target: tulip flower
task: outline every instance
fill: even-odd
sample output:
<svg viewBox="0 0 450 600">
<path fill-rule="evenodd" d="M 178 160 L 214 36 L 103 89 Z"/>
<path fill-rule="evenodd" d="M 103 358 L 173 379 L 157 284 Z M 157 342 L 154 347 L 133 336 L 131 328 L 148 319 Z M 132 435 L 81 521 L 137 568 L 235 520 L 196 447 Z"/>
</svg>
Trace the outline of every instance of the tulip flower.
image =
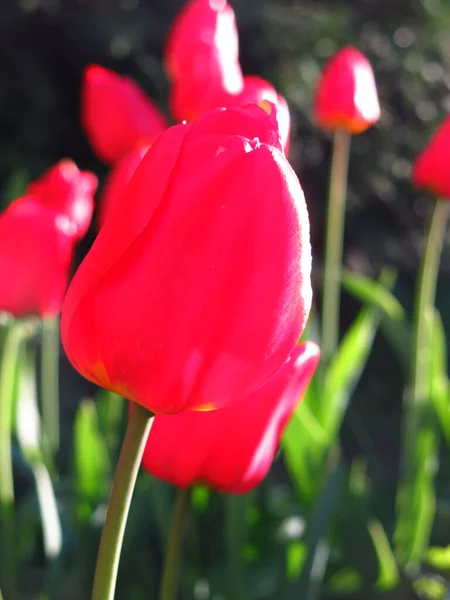
<svg viewBox="0 0 450 600">
<path fill-rule="evenodd" d="M 233 9 L 223 0 L 191 0 L 179 14 L 173 25 L 168 37 L 164 55 L 164 59 L 168 73 L 172 81 L 169 103 L 171 113 L 177 121 L 192 121 L 205 111 L 218 105 L 210 104 L 201 110 L 201 106 L 205 104 L 205 99 L 224 94 L 238 94 L 242 91 L 244 84 L 238 57 L 238 38 Z"/>
<path fill-rule="evenodd" d="M 316 367 L 319 357 L 319 349 L 314 343 L 308 342 L 297 347 L 289 358 L 263 387 L 252 393 L 242 402 L 237 405 L 210 412 L 187 412 L 175 415 L 157 415 L 152 426 L 143 456 L 142 467 L 156 477 L 181 488 L 197 484 L 202 484 L 224 492 L 235 493 L 248 492 L 260 483 L 267 474 L 276 452 L 281 435 L 302 397 Z"/>
<path fill-rule="evenodd" d="M 264 109 L 257 106 L 211 111 L 192 124 L 176 125 L 162 134 L 149 149 L 73 279 L 65 299 L 61 323 L 63 345 L 72 364 L 88 379 L 146 407 L 151 412 L 171 414 L 188 410 L 213 410 L 241 400 L 264 384 L 290 355 L 305 325 L 311 304 L 309 222 L 303 194 L 298 180 L 282 152 L 273 104 L 265 103 Z"/>
<path fill-rule="evenodd" d="M 351 135 L 363 132 L 377 121 L 380 115 L 380 110 L 374 75 L 369 61 L 356 48 L 346 47 L 335 54 L 325 66 L 317 87 L 314 105 L 315 119 L 319 126 L 334 133 L 333 155 L 331 168 L 327 215 L 322 316 L 321 341 L 322 359 L 325 368 L 332 358 L 338 345 L 341 277 L 346 196 Z"/>
<path fill-rule="evenodd" d="M 75 237 L 80 240 L 86 234 L 90 224 L 94 207 L 94 196 L 97 186 L 97 178 L 92 172 L 81 172 L 73 161 L 67 159 L 59 162 L 38 179 L 27 186 L 27 194 L 38 197 L 44 203 L 69 218 L 76 228 Z"/>
<path fill-rule="evenodd" d="M 375 80 L 371 66 L 366 57 L 353 47 L 345 47 L 335 54 L 327 64 L 324 69 L 316 91 L 314 106 L 315 117 L 319 126 L 326 130 L 334 131 L 338 129 L 344 130 L 351 134 L 357 134 L 363 132 L 375 123 L 380 118 L 380 110 Z"/>
<path fill-rule="evenodd" d="M 82 123 L 88 138 L 95 152 L 101 160 L 107 163 L 114 163 L 126 154 L 139 146 L 151 144 L 160 133 L 167 128 L 167 123 L 165 118 L 158 108 L 138 85 L 131 79 L 97 65 L 90 65 L 85 70 L 82 84 L 81 103 L 81 115 Z"/>
<path fill-rule="evenodd" d="M 238 65 L 239 41 L 234 12 L 230 5 L 224 0 L 190 0 L 178 14 L 167 37 L 163 58 L 167 73 L 171 79 L 178 79 L 185 76 L 185 70 L 186 58 L 195 57 L 195 61 L 202 64 L 202 58 L 209 65 L 210 59 L 214 56 L 219 71 L 221 66 L 231 64 Z"/>
<path fill-rule="evenodd" d="M 130 180 L 147 151 L 149 146 L 136 147 L 137 148 L 124 156 L 117 164 L 113 166 L 104 185 L 101 199 L 99 205 L 98 219 L 97 221 L 99 229 L 101 227 L 112 210 L 116 205 L 126 185 Z"/>
<path fill-rule="evenodd" d="M 15 200 L 0 216 L 0 311 L 5 311 L 17 317 L 36 315 L 43 317 L 52 317 L 59 313 L 70 272 L 76 228 L 69 218 L 31 196 Z"/>
<path fill-rule="evenodd" d="M 426 147 L 415 160 L 412 171 L 412 179 L 417 187 L 428 190 L 435 196 L 444 199 L 450 199 L 450 173 L 448 157 L 450 150 L 450 117 L 447 117 L 435 133 Z"/>
</svg>

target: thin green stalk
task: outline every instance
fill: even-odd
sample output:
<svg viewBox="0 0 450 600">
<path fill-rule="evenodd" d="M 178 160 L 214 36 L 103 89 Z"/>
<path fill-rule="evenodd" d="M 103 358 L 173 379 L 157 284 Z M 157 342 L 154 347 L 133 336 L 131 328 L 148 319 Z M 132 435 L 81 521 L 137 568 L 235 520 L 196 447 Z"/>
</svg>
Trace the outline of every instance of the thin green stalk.
<svg viewBox="0 0 450 600">
<path fill-rule="evenodd" d="M 153 420 L 153 414 L 139 404 L 134 403 L 130 415 L 126 433 L 115 474 L 108 506 L 106 518 L 101 538 L 94 581 L 92 600 L 113 600 L 114 598 L 119 561 L 125 528 L 134 488 L 144 449 Z"/>
<path fill-rule="evenodd" d="M 243 587 L 243 567 L 242 552 L 245 541 L 246 523 L 245 519 L 246 513 L 246 497 L 241 495 L 227 494 L 225 498 L 225 535 L 227 546 L 228 576 L 229 592 L 231 600 L 241 600 L 244 598 Z"/>
<path fill-rule="evenodd" d="M 449 205 L 447 201 L 436 200 L 433 212 L 430 220 L 425 251 L 422 262 L 416 296 L 414 332 L 415 336 L 413 350 L 412 375 L 412 389 L 413 405 L 418 406 L 429 401 L 429 380 L 431 332 L 429 325 L 433 315 L 434 306 L 441 251 L 446 228 Z"/>
<path fill-rule="evenodd" d="M 59 317 L 51 319 L 43 319 L 42 324 L 42 343 L 41 366 L 41 396 L 43 428 L 49 442 L 50 448 L 53 455 L 58 454 L 60 443 L 60 422 L 59 399 Z"/>
<path fill-rule="evenodd" d="M 397 544 L 402 562 L 410 568 L 417 566 L 423 558 L 423 554 L 427 545 L 433 521 L 435 507 L 433 466 L 437 459 L 438 445 L 435 421 L 431 415 L 430 380 L 430 371 L 432 332 L 432 323 L 441 251 L 445 233 L 449 206 L 446 201 L 437 200 L 430 221 L 427 236 L 426 246 L 420 270 L 415 300 L 414 333 L 410 379 L 410 389 L 406 390 L 405 419 L 403 434 L 403 475 L 399 483 L 398 502 Z"/>
<path fill-rule="evenodd" d="M 12 455 L 12 416 L 14 396 L 16 368 L 22 339 L 21 330 L 21 324 L 13 323 L 7 328 L 0 368 L 0 500 L 1 522 L 1 559 L 0 563 L 1 575 L 1 580 L 8 598 L 16 598 L 15 566 L 15 530 L 14 507 L 14 489 Z"/>
<path fill-rule="evenodd" d="M 180 553 L 185 523 L 190 503 L 190 489 L 179 489 L 177 493 L 166 550 L 159 598 L 162 600 L 175 600 L 178 587 L 180 560 Z"/>
<path fill-rule="evenodd" d="M 343 130 L 337 130 L 334 139 L 332 162 L 331 166 L 327 216 L 326 241 L 324 275 L 322 321 L 321 344 L 322 365 L 326 368 L 338 345 L 340 297 L 345 209 L 347 190 L 347 181 L 350 145 L 351 138 L 350 134 Z"/>
</svg>

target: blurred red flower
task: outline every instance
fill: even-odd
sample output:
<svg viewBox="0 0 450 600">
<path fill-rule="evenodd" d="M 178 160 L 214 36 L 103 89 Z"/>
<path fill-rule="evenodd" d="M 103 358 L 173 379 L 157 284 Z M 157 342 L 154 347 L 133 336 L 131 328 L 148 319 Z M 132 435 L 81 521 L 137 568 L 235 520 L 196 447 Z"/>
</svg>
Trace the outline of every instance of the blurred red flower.
<svg viewBox="0 0 450 600">
<path fill-rule="evenodd" d="M 279 440 L 290 418 L 303 396 L 319 360 L 319 348 L 311 341 L 298 346 L 289 358 L 263 387 L 252 393 L 242 402 L 237 405 L 210 412 L 187 412 L 175 415 L 157 415 L 152 426 L 143 456 L 142 465 L 149 473 L 178 487 L 186 487 L 195 484 L 203 484 L 220 491 L 232 493 L 244 493 L 258 485 L 267 474 L 277 450 Z"/>
<path fill-rule="evenodd" d="M 174 22 L 168 36 L 164 52 L 164 60 L 168 74 L 172 81 L 170 100 L 171 115 L 178 121 L 192 121 L 205 111 L 217 105 L 210 105 L 200 112 L 199 107 L 204 103 L 204 99 L 221 94 L 239 94 L 243 88 L 243 79 L 238 57 L 238 37 L 233 9 L 223 0 L 191 0 L 180 12 Z"/>
<path fill-rule="evenodd" d="M 69 277 L 76 232 L 76 228 L 70 219 L 33 196 L 26 196 L 12 203 L 0 216 L 0 310 L 8 312 L 17 317 L 33 314 L 42 317 L 55 316 L 60 310 Z"/>
<path fill-rule="evenodd" d="M 433 135 L 425 148 L 416 159 L 413 165 L 412 174 L 412 180 L 417 187 L 428 190 L 437 197 L 444 199 L 450 199 L 450 172 L 449 163 L 450 141 L 450 116 L 448 116 Z"/>
<path fill-rule="evenodd" d="M 114 163 L 126 154 L 138 146 L 152 143 L 159 133 L 166 129 L 168 125 L 166 119 L 159 109 L 133 80 L 97 65 L 90 65 L 85 70 L 82 84 L 81 101 L 81 117 L 83 126 L 93 149 L 100 159 L 107 163 Z"/>
<path fill-rule="evenodd" d="M 66 159 L 61 161 L 50 169 L 43 175 L 27 187 L 27 194 L 38 197 L 40 201 L 51 207 L 58 212 L 66 215 L 76 228 L 75 238 L 80 239 L 87 233 L 92 217 L 94 206 L 94 195 L 97 188 L 97 178 L 92 172 L 81 172 L 73 161 Z"/>
<path fill-rule="evenodd" d="M 142 404 L 155 413 L 176 413 L 184 410 L 218 409 L 238 401 L 263 385 L 290 355 L 304 327 L 311 304 L 309 222 L 303 194 L 297 178 L 281 150 L 274 108 L 267 102 L 266 111 L 257 106 L 211 111 L 193 123 L 175 126 L 165 131 L 151 146 L 72 281 L 64 303 L 61 326 L 63 344 L 73 365 L 89 380 Z"/>
<path fill-rule="evenodd" d="M 353 47 L 345 47 L 335 54 L 326 65 L 317 86 L 314 107 L 315 118 L 318 125 L 326 130 L 342 129 L 352 134 L 357 134 L 366 130 L 378 120 L 380 115 L 380 110 L 375 80 L 371 66 L 366 57 Z"/>
</svg>

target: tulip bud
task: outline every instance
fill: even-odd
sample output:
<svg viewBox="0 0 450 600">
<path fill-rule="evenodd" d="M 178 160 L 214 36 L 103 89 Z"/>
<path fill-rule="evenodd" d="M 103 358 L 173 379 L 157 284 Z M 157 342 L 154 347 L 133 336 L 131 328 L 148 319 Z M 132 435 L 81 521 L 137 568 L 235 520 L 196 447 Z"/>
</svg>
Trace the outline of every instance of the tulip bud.
<svg viewBox="0 0 450 600">
<path fill-rule="evenodd" d="M 98 229 L 102 226 L 106 219 L 118 202 L 126 186 L 144 157 L 149 147 L 144 145 L 143 147 L 139 147 L 127 154 L 113 166 L 104 185 L 101 199 L 99 204 L 98 221 Z"/>
<path fill-rule="evenodd" d="M 27 186 L 27 193 L 38 198 L 44 203 L 69 218 L 76 228 L 76 238 L 81 239 L 86 234 L 90 224 L 94 207 L 94 196 L 97 186 L 97 177 L 91 172 L 80 172 L 73 160 L 66 159 L 59 162 L 38 179 Z"/>
<path fill-rule="evenodd" d="M 221 65 L 238 64 L 238 35 L 233 8 L 224 0 L 190 0 L 178 14 L 172 25 L 166 41 L 163 60 L 169 77 L 173 79 L 179 79 L 186 75 L 185 70 L 186 58 L 199 56 L 204 58 L 208 63 L 211 56 L 216 57 L 216 62 L 219 69 Z"/>
<path fill-rule="evenodd" d="M 97 65 L 91 65 L 85 69 L 82 86 L 81 103 L 81 119 L 87 136 L 94 150 L 100 159 L 107 163 L 113 163 L 138 146 L 151 144 L 154 140 L 167 126 L 166 119 L 157 107 L 137 84 L 131 79 Z"/>
<path fill-rule="evenodd" d="M 52 317 L 59 313 L 69 277 L 73 252 L 76 227 L 68 218 L 33 197 L 29 196 L 16 200 L 0 215 L 0 311 L 6 311 L 18 317 L 34 314 L 43 317 Z"/>
<path fill-rule="evenodd" d="M 237 405 L 210 412 L 187 412 L 175 415 L 156 415 L 143 455 L 142 466 L 155 477 L 182 488 L 197 484 L 206 485 L 214 489 L 230 493 L 245 493 L 257 486 L 267 474 L 277 450 L 280 438 L 290 418 L 303 396 L 319 360 L 319 348 L 311 341 L 296 348 L 290 357 L 263 387 L 249 395 L 245 400 Z"/>
<path fill-rule="evenodd" d="M 437 197 L 445 199 L 450 199 L 450 172 L 448 159 L 450 146 L 450 117 L 447 117 L 434 134 L 423 151 L 419 155 L 414 162 L 412 172 L 412 180 L 417 187 L 428 190 Z"/>
<path fill-rule="evenodd" d="M 214 104 L 205 105 L 205 99 L 225 94 L 239 94 L 243 88 L 243 78 L 238 58 L 238 38 L 233 9 L 223 0 L 191 0 L 179 14 L 170 31 L 164 53 L 166 68 L 172 80 L 169 103 L 171 113 L 177 121 L 192 121 L 205 111 L 218 106 Z"/>
<path fill-rule="evenodd" d="M 351 47 L 345 47 L 335 54 L 326 65 L 317 87 L 314 106 L 315 118 L 319 127 L 328 130 L 342 129 L 351 134 L 357 134 L 366 130 L 378 120 L 380 115 L 380 110 L 375 80 L 371 66 L 367 58 L 356 49 Z"/>
<path fill-rule="evenodd" d="M 73 365 L 88 379 L 141 404 L 157 414 L 221 408 L 239 400 L 263 385 L 290 355 L 304 327 L 311 304 L 309 223 L 304 197 L 298 179 L 281 151 L 269 143 L 280 141 L 268 102 L 267 112 L 256 106 L 209 112 L 194 123 L 175 126 L 163 133 L 147 152 L 71 283 L 64 303 L 61 326 L 63 344 Z"/>
</svg>

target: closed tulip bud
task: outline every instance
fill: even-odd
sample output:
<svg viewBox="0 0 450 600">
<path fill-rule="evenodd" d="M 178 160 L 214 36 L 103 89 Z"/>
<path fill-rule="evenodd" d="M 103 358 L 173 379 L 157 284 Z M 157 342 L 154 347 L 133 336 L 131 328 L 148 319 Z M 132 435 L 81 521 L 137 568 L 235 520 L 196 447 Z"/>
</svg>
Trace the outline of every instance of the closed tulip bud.
<svg viewBox="0 0 450 600">
<path fill-rule="evenodd" d="M 29 196 L 14 201 L 0 216 L 0 311 L 5 311 L 19 317 L 30 315 L 37 315 L 41 317 L 52 317 L 59 313 L 70 274 L 76 227 L 67 217 L 33 197 Z"/>
<path fill-rule="evenodd" d="M 94 206 L 94 196 L 97 186 L 97 177 L 91 172 L 81 172 L 73 161 L 67 159 L 59 162 L 38 179 L 30 184 L 27 189 L 28 194 L 38 197 L 40 201 L 69 218 L 76 228 L 75 238 L 80 239 L 87 233 L 92 217 Z"/>
<path fill-rule="evenodd" d="M 315 118 L 318 125 L 323 129 L 333 131 L 340 129 L 344 130 L 351 134 L 357 134 L 363 132 L 375 123 L 380 118 L 380 110 L 375 80 L 371 66 L 366 57 L 353 47 L 345 47 L 335 54 L 325 66 L 316 91 L 314 106 Z"/>
<path fill-rule="evenodd" d="M 206 485 L 214 489 L 230 493 L 245 493 L 257 486 L 267 474 L 274 458 L 283 431 L 305 392 L 319 359 L 319 349 L 314 343 L 308 342 L 296 348 L 288 360 L 265 385 L 237 405 L 210 412 L 187 412 L 175 415 L 157 415 L 152 426 L 143 456 L 142 465 L 152 475 L 176 486 L 183 488 L 196 484 Z"/>
<path fill-rule="evenodd" d="M 118 202 L 127 184 L 130 180 L 148 149 L 148 145 L 137 148 L 126 155 L 113 166 L 106 180 L 99 205 L 98 219 L 97 223 L 99 228 L 102 226 L 106 219 Z"/>
<path fill-rule="evenodd" d="M 84 72 L 81 97 L 81 119 L 87 136 L 93 149 L 100 159 L 107 163 L 113 163 L 138 146 L 152 143 L 157 136 L 167 127 L 166 119 L 157 107 L 137 84 L 131 79 L 97 65 L 90 65 Z"/>
<path fill-rule="evenodd" d="M 450 199 L 450 172 L 448 159 L 450 150 L 450 117 L 447 117 L 434 134 L 423 151 L 419 155 L 414 162 L 412 172 L 412 180 L 417 187 L 428 190 L 437 197 Z"/>
<path fill-rule="evenodd" d="M 167 37 L 163 58 L 167 73 L 173 79 L 183 78 L 186 74 L 184 70 L 186 58 L 199 56 L 205 58 L 208 62 L 212 55 L 216 56 L 218 66 L 230 63 L 234 64 L 238 63 L 238 48 L 239 44 L 234 12 L 230 5 L 224 0 L 190 0 L 178 14 Z"/>
<path fill-rule="evenodd" d="M 257 106 L 209 112 L 194 123 L 175 126 L 163 133 L 148 151 L 74 277 L 64 303 L 61 326 L 63 344 L 73 365 L 88 379 L 141 404 L 156 413 L 175 413 L 187 410 L 217 409 L 238 401 L 263 385 L 290 355 L 304 327 L 311 304 L 309 223 L 304 198 L 298 179 L 282 153 L 276 125 L 268 102 L 265 111 Z"/>
</svg>

